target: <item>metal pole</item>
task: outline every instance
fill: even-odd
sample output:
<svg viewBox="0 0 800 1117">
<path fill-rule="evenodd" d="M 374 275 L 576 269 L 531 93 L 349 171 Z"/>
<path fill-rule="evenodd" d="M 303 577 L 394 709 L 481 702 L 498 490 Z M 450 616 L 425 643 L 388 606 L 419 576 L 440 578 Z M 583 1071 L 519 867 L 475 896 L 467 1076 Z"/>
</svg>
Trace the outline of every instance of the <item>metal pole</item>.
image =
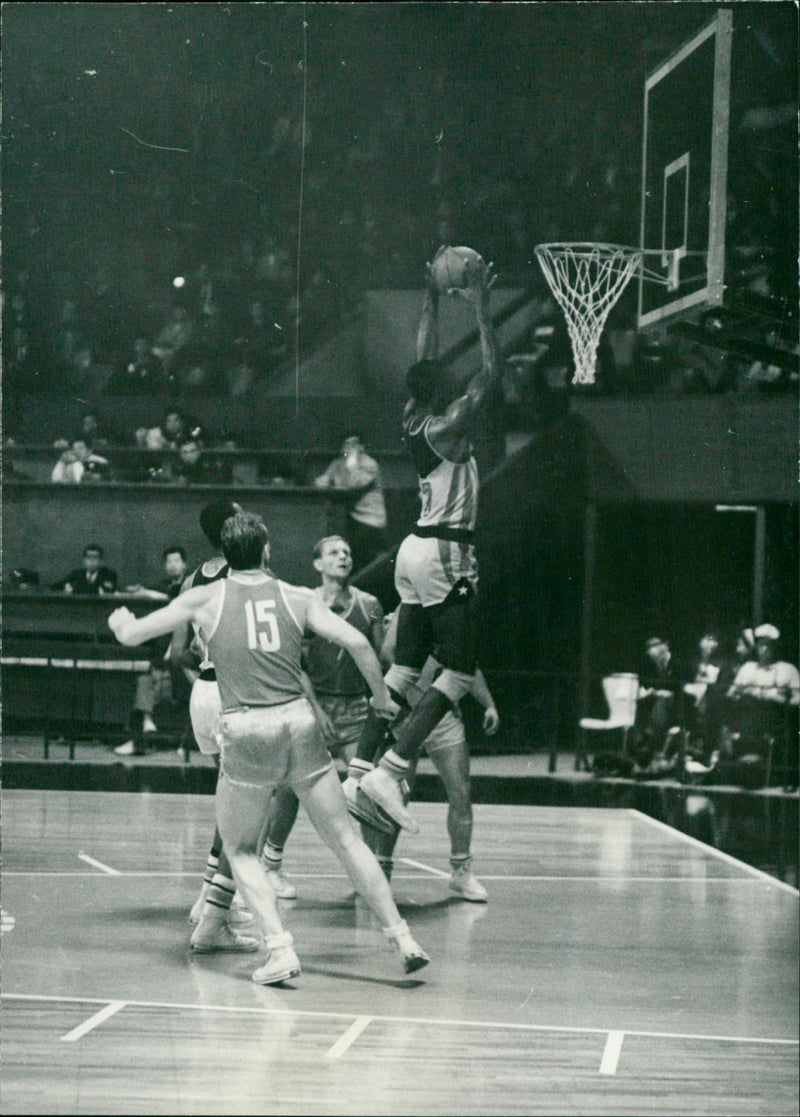
<svg viewBox="0 0 800 1117">
<path fill-rule="evenodd" d="M 590 503 L 585 506 L 584 518 L 583 595 L 581 650 L 580 710 L 583 714 L 588 709 L 592 658 L 592 633 L 593 599 L 597 543 L 597 504 Z M 576 750 L 575 769 L 579 770 L 582 753 L 582 741 Z"/>
<path fill-rule="evenodd" d="M 765 525 L 765 510 L 763 505 L 757 505 L 756 510 L 754 552 L 753 594 L 752 607 L 752 619 L 754 625 L 760 625 L 763 621 L 765 570 L 766 534 Z"/>
</svg>

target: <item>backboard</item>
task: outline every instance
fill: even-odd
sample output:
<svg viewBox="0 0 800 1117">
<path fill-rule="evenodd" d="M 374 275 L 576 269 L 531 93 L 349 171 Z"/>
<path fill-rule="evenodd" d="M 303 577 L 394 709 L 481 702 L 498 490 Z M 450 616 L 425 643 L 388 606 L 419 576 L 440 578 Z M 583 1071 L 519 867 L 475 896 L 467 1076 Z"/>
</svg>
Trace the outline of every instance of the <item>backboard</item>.
<svg viewBox="0 0 800 1117">
<path fill-rule="evenodd" d="M 724 290 L 726 209 L 731 66 L 732 12 L 720 9 L 711 22 L 680 47 L 645 79 L 640 245 L 646 252 L 644 267 L 662 280 L 654 283 L 640 275 L 637 324 L 640 329 L 661 324 L 722 303 Z"/>
</svg>

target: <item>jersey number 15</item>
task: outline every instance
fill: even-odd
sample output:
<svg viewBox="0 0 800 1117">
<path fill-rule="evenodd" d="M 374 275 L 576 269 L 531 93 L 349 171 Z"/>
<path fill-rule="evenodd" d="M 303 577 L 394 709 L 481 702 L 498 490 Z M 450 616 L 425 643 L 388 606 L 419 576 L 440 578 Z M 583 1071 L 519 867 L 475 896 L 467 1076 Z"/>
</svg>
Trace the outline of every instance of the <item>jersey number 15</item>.
<svg viewBox="0 0 800 1117">
<path fill-rule="evenodd" d="M 274 611 L 276 603 L 274 599 L 263 599 L 253 602 L 248 600 L 245 604 L 248 640 L 248 646 L 251 651 L 274 652 L 279 651 L 281 644 L 277 617 Z"/>
</svg>

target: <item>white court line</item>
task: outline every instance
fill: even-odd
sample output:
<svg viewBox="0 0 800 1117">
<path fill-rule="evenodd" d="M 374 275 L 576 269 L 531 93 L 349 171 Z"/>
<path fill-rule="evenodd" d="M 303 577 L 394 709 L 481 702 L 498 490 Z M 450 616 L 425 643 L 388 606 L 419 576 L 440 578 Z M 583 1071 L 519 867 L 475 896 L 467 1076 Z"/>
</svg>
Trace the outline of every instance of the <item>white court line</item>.
<svg viewBox="0 0 800 1117">
<path fill-rule="evenodd" d="M 599 1075 L 615 1075 L 621 1051 L 625 1033 L 621 1031 L 611 1031 L 608 1035 L 599 1069 Z"/>
<path fill-rule="evenodd" d="M 753 885 L 764 882 L 762 877 L 739 876 L 721 877 L 640 877 L 624 875 L 595 875 L 587 876 L 565 875 L 533 875 L 489 874 L 481 873 L 481 880 L 496 882 L 614 883 L 732 885 Z M 77 871 L 41 870 L 3 870 L 3 877 L 76 877 L 101 879 L 100 875 Z M 111 874 L 125 878 L 198 878 L 197 870 L 186 872 L 123 870 L 110 870 Z M 289 874 L 292 879 L 323 880 L 349 880 L 345 873 L 299 873 L 293 872 Z M 420 880 L 419 874 L 401 873 L 394 871 L 392 880 Z M 425 868 L 441 877 L 448 878 L 449 874 L 416 862 L 408 862 Z M 781 883 L 778 878 L 767 875 L 769 883 Z M 407 861 L 401 857 L 398 861 Z M 792 886 L 787 886 L 794 893 Z"/>
<path fill-rule="evenodd" d="M 727 853 L 705 843 L 696 838 L 681 831 L 634 808 L 627 808 L 630 814 L 640 818 L 674 838 L 677 838 L 740 869 L 764 882 L 777 886 L 796 896 L 800 895 L 798 889 L 765 872 L 746 863 Z"/>
<path fill-rule="evenodd" d="M 354 1042 L 366 1028 L 373 1018 L 369 1016 L 358 1016 L 349 1027 L 327 1052 L 325 1057 L 329 1059 L 337 1059 L 341 1058 Z"/>
<path fill-rule="evenodd" d="M 607 1035 L 612 1029 L 601 1027 L 532 1024 L 430 1017 L 395 1016 L 374 1014 L 369 1018 L 373 1021 L 430 1026 L 467 1027 L 480 1029 L 594 1035 Z M 185 1010 L 266 1016 L 303 1017 L 318 1019 L 334 1019 L 351 1018 L 353 1013 L 206 1004 L 141 1000 L 129 1000 L 124 1003 L 129 1008 L 153 1008 L 165 1010 Z M 626 1029 L 624 1035 L 637 1037 L 783 1046 L 798 1046 L 800 1040 L 769 1037 L 760 1037 L 699 1033 L 681 1033 Z M 54 995 L 9 993 L 2 992 L 0 999 L 30 1002 L 108 1004 L 108 998 L 73 997 Z"/>
<path fill-rule="evenodd" d="M 449 879 L 450 874 L 429 865 L 404 857 L 397 860 L 412 867 L 417 868 L 432 874 L 438 877 Z"/>
<path fill-rule="evenodd" d="M 78 853 L 77 857 L 90 865 L 109 875 L 118 876 L 122 874 L 117 870 L 110 867 L 86 854 Z"/>
<path fill-rule="evenodd" d="M 106 1007 L 99 1011 L 61 1038 L 62 1042 L 75 1042 L 91 1031 L 120 1010 L 125 1007 L 127 1002 L 123 1001 L 114 1001 L 107 1004 Z"/>
</svg>

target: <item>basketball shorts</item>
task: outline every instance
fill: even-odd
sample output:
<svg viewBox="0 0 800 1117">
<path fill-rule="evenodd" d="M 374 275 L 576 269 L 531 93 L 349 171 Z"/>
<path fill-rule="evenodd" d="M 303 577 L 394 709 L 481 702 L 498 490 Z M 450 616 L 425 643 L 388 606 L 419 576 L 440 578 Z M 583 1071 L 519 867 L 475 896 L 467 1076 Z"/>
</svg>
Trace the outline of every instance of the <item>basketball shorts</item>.
<svg viewBox="0 0 800 1117">
<path fill-rule="evenodd" d="M 469 583 L 473 592 L 477 592 L 478 572 L 474 543 L 456 542 L 434 538 L 424 538 L 411 534 L 403 540 L 397 555 L 395 566 L 395 586 L 402 603 L 427 607 L 439 604 L 447 598 L 457 583 Z"/>
<path fill-rule="evenodd" d="M 369 712 L 369 702 L 365 696 L 346 696 L 318 695 L 317 699 L 321 707 L 330 718 L 337 733 L 337 740 L 327 745 L 332 755 L 345 760 L 349 759 L 349 753 L 354 752 L 359 742 L 362 730 Z"/>
<path fill-rule="evenodd" d="M 233 781 L 264 786 L 286 785 L 294 786 L 301 781 L 320 775 L 332 767 L 332 759 L 324 745 L 321 732 L 310 705 L 304 697 L 274 706 L 241 708 L 221 713 L 222 771 Z"/>
<path fill-rule="evenodd" d="M 452 712 L 448 712 L 433 729 L 425 741 L 423 747 L 424 751 L 430 756 L 433 752 L 451 748 L 466 748 L 466 739 L 463 721 Z"/>
<path fill-rule="evenodd" d="M 221 700 L 217 682 L 198 679 L 193 683 L 190 699 L 190 714 L 192 729 L 200 751 L 208 756 L 220 753 L 220 732 Z"/>
</svg>

